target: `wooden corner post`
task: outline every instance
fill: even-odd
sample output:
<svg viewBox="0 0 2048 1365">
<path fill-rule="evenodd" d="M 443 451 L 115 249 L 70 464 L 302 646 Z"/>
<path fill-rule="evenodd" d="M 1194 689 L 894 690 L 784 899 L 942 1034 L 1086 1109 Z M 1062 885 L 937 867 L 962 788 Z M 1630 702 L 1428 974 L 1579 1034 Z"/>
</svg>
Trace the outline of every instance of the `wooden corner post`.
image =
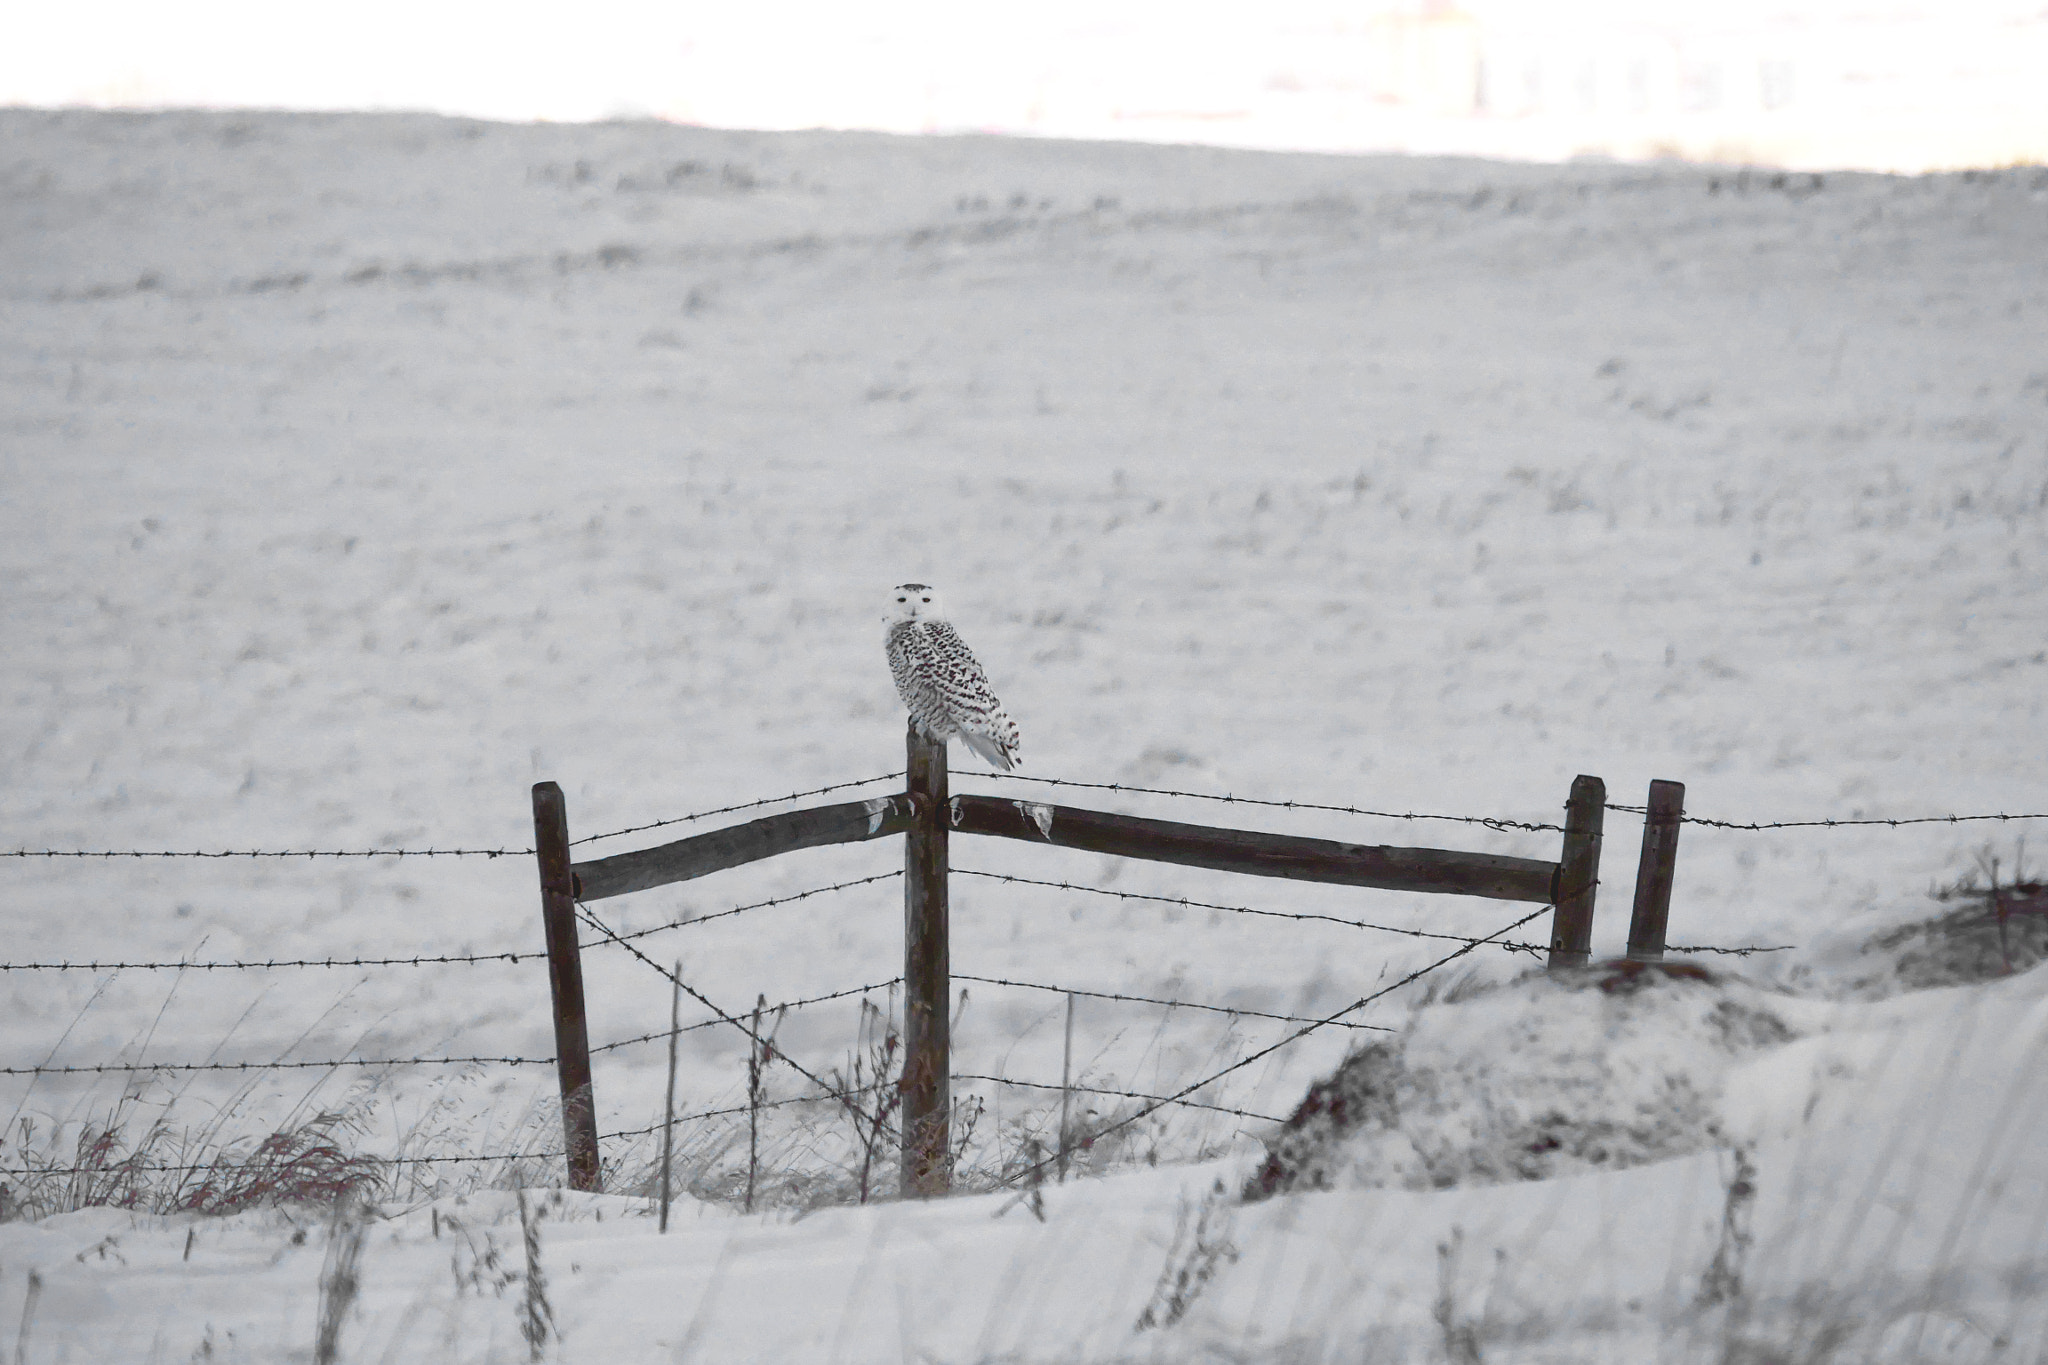
<svg viewBox="0 0 2048 1365">
<path fill-rule="evenodd" d="M 1553 893 L 1554 912 L 1548 964 L 1551 970 L 1583 966 L 1589 961 L 1605 807 L 1605 783 L 1597 776 L 1579 775 L 1573 782 L 1567 806 L 1563 843 Z"/>
<path fill-rule="evenodd" d="M 1670 898 L 1674 882 L 1676 849 L 1683 817 L 1684 785 L 1675 781 L 1653 780 L 1650 784 L 1636 882 L 1627 956 L 1636 960 L 1661 960 L 1665 950 Z"/>
<path fill-rule="evenodd" d="M 541 782 L 532 787 L 535 835 L 549 968 L 557 1062 L 570 1188 L 594 1193 L 600 1189 L 600 1168 L 575 899 L 564 795 L 556 782 Z"/>
<path fill-rule="evenodd" d="M 901 1193 L 906 1199 L 943 1195 L 950 1190 L 950 1066 L 948 878 L 949 792 L 946 744 L 926 737 L 912 720 L 908 728 L 906 786 L 916 811 L 906 835 L 904 887 L 905 925 L 905 1050 L 900 1089 L 902 1130 Z"/>
</svg>

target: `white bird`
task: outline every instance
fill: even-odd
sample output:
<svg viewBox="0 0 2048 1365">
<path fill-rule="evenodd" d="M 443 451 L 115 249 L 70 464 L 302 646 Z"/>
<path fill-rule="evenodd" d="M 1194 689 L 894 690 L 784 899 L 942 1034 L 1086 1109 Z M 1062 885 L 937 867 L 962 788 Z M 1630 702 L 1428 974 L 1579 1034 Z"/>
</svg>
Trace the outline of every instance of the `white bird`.
<svg viewBox="0 0 2048 1365">
<path fill-rule="evenodd" d="M 896 687 L 915 724 L 935 741 L 942 742 L 957 736 L 994 767 L 1009 772 L 1021 762 L 1019 731 L 992 689 L 981 666 L 949 622 L 937 592 L 928 585 L 913 583 L 891 589 L 885 645 Z"/>
</svg>

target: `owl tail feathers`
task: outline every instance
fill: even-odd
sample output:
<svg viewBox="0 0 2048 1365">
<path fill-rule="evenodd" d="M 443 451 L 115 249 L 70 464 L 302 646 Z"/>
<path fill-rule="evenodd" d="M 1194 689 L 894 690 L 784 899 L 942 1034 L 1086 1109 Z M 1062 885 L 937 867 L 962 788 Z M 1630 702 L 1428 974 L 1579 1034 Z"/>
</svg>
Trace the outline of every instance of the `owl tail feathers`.
<svg viewBox="0 0 2048 1365">
<path fill-rule="evenodd" d="M 993 767 L 1006 772 L 1011 771 L 1022 761 L 1014 745 L 1005 745 L 993 736 L 962 730 L 960 736 L 964 742 Z"/>
</svg>

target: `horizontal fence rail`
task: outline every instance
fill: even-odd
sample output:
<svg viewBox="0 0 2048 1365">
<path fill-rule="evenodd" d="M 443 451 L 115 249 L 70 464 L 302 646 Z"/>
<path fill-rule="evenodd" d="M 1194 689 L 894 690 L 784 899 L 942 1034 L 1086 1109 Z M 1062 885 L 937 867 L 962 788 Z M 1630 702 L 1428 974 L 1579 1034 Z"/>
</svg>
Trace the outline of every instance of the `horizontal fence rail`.
<svg viewBox="0 0 2048 1365">
<path fill-rule="evenodd" d="M 1312 838 L 1206 827 L 1055 805 L 980 796 L 952 797 L 949 818 L 954 832 L 991 836 L 1229 872 L 1400 891 L 1458 894 L 1499 900 L 1552 903 L 1558 864 L 1549 861 L 1443 850 L 1360 845 Z"/>
<path fill-rule="evenodd" d="M 906 795 L 898 795 L 775 815 L 651 848 L 572 865 L 576 898 L 586 903 L 702 876 L 790 851 L 833 844 L 863 841 L 906 832 L 915 816 L 914 806 Z"/>
</svg>

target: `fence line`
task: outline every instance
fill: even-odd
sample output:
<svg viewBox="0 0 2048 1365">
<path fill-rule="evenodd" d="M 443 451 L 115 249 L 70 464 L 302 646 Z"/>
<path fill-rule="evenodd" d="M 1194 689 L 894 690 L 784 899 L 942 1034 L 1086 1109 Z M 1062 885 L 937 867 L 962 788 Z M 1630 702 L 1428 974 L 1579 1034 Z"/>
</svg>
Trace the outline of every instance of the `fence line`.
<svg viewBox="0 0 2048 1365">
<path fill-rule="evenodd" d="M 1187 898 L 1139 893 L 966 869 L 952 868 L 952 874 L 1124 899 L 1149 901 L 1182 907 L 1218 910 L 1247 915 L 1301 921 L 1324 921 L 1359 929 L 1384 932 L 1413 937 L 1467 943 L 1481 942 L 1470 936 L 1404 928 L 1325 914 L 1305 912 L 1285 912 L 1191 900 Z M 1514 951 L 1538 953 L 1548 951 L 1544 945 L 1512 940 L 1498 940 L 1491 945 Z"/>
<path fill-rule="evenodd" d="M 1546 946 L 1505 937 L 1557 907 L 1546 905 L 1483 938 L 1402 927 L 1327 914 L 1270 910 L 956 868 L 960 875 L 1086 894 L 1302 922 L 1312 921 L 1456 944 L 1455 950 L 1328 1016 L 1317 1018 L 959 973 L 956 980 L 1173 1009 L 1186 1009 L 1300 1025 L 1273 1043 L 1167 1095 L 1074 1084 L 1059 1085 L 969 1073 L 949 1073 L 959 1081 L 1112 1096 L 1141 1102 L 1142 1106 L 1098 1131 L 1098 1137 L 1128 1126 L 1168 1105 L 1208 1110 L 1265 1122 L 1283 1122 L 1274 1116 L 1191 1098 L 1195 1093 L 1325 1027 L 1382 1030 L 1345 1017 L 1484 946 L 1541 954 Z M 803 1077 L 818 1093 L 676 1116 L 678 1121 L 704 1120 L 799 1104 L 838 1104 L 898 1136 L 885 1119 L 864 1114 L 856 1099 L 881 1087 L 841 1088 L 805 1067 L 632 944 L 651 935 L 904 876 L 895 869 L 625 933 L 615 933 L 578 900 L 576 911 L 586 926 L 647 965 L 714 1014 L 679 1031 L 731 1026 Z M 315 958 L 192 962 L 0 962 L 0 971 L 204 971 L 306 968 L 372 968 L 531 962 L 547 958 L 545 951 L 376 958 Z M 420 1065 L 509 1066 L 556 1065 L 558 1058 L 473 1056 L 257 1062 L 157 1063 L 0 1067 L 0 1076 L 385 1068 Z M 1568 832 L 1568 826 L 1492 817 L 1378 810 L 1349 806 L 991 772 L 993 779 L 1286 810 L 1319 811 L 1395 820 L 1452 822 L 1507 832 Z M 533 856 L 534 848 L 425 848 L 283 850 L 12 850 L 0 855 L 20 859 L 247 859 L 488 858 Z M 1676 814 L 1673 822 L 1740 832 L 1809 828 L 1888 827 L 2048 819 L 2048 813 L 2000 813 L 1744 822 Z M 573 840 L 578 845 L 904 778 L 897 772 L 680 815 Z M 98 1166 L 0 1169 L 7 1176 L 219 1170 L 230 1159 L 224 1155 L 191 1166 L 130 1166 L 118 1161 Z M 567 1152 L 537 1151 L 463 1156 L 369 1158 L 401 1165 L 555 1159 Z M 1669 945 L 1668 952 L 1738 956 L 1786 951 L 1791 945 Z M 899 977 L 769 1007 L 777 1012 L 891 988 L 904 981 Z M 668 1038 L 678 1030 L 662 1030 L 588 1049 L 603 1052 Z M 598 1135 L 605 1141 L 641 1137 L 660 1130 L 659 1125 Z M 1595 808 L 1649 817 L 1649 807 L 1602 802 Z M 1051 1156 L 1010 1178 L 1050 1165 Z"/>
<path fill-rule="evenodd" d="M 534 856 L 534 848 L 493 848 L 320 850 L 0 850 L 0 858 L 266 859 L 483 857 L 488 859 Z M 1489 817 L 1386 811 L 1332 804 L 1276 800 L 992 772 L 977 776 L 1058 786 L 1164 796 L 1280 809 L 1321 811 L 1408 821 L 1443 821 L 1481 826 L 1498 831 L 1560 832 L 1563 825 Z M 1895 828 L 1914 825 L 2048 819 L 2048 813 L 1949 814 L 1920 817 L 1823 819 L 1741 823 L 1684 814 L 1680 822 L 1733 831 L 1752 832 L 1781 829 L 1880 826 Z M 572 846 L 863 785 L 901 776 L 892 774 L 718 808 L 576 839 Z M 1638 815 L 1647 813 L 1644 806 L 1605 803 L 1605 810 Z"/>
</svg>

